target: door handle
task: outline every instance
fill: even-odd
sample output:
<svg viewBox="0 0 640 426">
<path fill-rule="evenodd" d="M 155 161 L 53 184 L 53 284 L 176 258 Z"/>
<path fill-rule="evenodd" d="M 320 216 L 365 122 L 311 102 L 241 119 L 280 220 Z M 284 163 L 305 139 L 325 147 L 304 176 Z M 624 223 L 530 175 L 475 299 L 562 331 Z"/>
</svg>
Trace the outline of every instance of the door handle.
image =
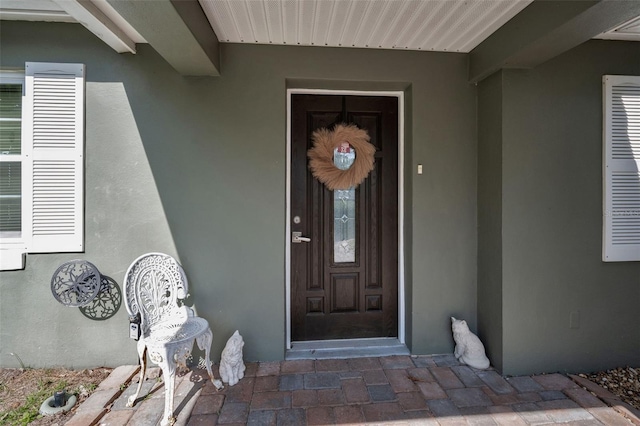
<svg viewBox="0 0 640 426">
<path fill-rule="evenodd" d="M 301 232 L 296 231 L 292 232 L 292 243 L 310 242 L 311 240 L 310 238 L 302 236 L 302 232 Z"/>
</svg>

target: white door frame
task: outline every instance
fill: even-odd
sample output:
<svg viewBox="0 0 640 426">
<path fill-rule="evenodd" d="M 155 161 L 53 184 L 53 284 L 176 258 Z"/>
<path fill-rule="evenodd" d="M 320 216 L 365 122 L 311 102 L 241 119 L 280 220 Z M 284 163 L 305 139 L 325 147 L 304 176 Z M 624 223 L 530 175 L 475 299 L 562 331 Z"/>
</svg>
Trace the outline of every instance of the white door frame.
<svg viewBox="0 0 640 426">
<path fill-rule="evenodd" d="M 404 265 L 404 140 L 404 91 L 366 91 L 311 89 L 287 89 L 286 147 L 286 214 L 285 237 L 285 280 L 286 314 L 286 349 L 291 349 L 291 251 L 291 98 L 293 94 L 311 94 L 344 96 L 344 95 L 367 96 L 385 96 L 398 98 L 398 339 L 401 344 L 405 344 L 405 311 L 406 307 L 405 298 Z"/>
</svg>

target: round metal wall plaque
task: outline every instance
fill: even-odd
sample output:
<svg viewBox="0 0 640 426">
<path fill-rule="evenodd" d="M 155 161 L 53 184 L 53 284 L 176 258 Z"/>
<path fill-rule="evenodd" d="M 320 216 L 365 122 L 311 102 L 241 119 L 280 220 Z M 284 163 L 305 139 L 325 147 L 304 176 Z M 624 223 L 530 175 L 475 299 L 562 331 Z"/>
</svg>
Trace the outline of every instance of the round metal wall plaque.
<svg viewBox="0 0 640 426">
<path fill-rule="evenodd" d="M 118 311 L 121 305 L 122 299 L 122 294 L 116 282 L 111 278 L 103 275 L 101 278 L 101 284 L 99 293 L 95 298 L 83 306 L 79 307 L 79 309 L 83 315 L 92 320 L 105 320 L 114 316 Z"/>
<path fill-rule="evenodd" d="M 97 268 L 89 262 L 82 260 L 72 260 L 61 265 L 54 273 L 51 282 L 51 290 L 55 299 L 62 304 L 69 307 L 78 307 L 86 305 L 94 299 L 99 293 L 101 284 L 101 276 Z"/>
</svg>

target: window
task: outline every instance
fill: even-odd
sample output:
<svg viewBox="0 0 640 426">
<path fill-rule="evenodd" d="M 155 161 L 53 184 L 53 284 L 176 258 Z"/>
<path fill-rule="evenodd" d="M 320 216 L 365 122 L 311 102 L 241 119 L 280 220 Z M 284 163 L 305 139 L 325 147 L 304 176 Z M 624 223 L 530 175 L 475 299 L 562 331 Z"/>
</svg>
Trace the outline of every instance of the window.
<svg viewBox="0 0 640 426">
<path fill-rule="evenodd" d="M 24 82 L 24 73 L 0 73 L 0 236 L 3 240 L 20 238 L 21 234 L 22 207 L 21 202 L 21 184 L 22 180 L 21 171 L 23 158 L 22 151 L 22 105 Z"/>
<path fill-rule="evenodd" d="M 603 224 L 603 261 L 640 261 L 640 76 L 617 76 L 605 75 L 603 79 L 604 119 L 603 128 L 604 148 L 603 152 L 604 166 L 603 173 L 604 177 L 603 192 L 604 211 Z"/>
<path fill-rule="evenodd" d="M 0 270 L 23 269 L 25 253 L 62 252 L 77 252 L 83 250 L 84 81 L 84 65 L 78 64 L 26 63 L 24 73 L 0 72 Z"/>
</svg>

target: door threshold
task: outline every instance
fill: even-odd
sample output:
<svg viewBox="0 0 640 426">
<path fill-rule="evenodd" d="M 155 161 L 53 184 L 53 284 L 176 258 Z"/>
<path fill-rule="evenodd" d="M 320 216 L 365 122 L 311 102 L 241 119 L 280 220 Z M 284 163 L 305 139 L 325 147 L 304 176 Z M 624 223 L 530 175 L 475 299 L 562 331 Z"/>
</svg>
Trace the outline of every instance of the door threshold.
<svg viewBox="0 0 640 426">
<path fill-rule="evenodd" d="M 410 352 L 405 344 L 401 343 L 397 338 L 371 338 L 367 339 L 350 339 L 296 342 L 291 343 L 291 349 L 287 349 L 284 360 L 313 359 L 340 359 L 366 357 L 376 357 L 396 355 L 410 355 Z"/>
</svg>

